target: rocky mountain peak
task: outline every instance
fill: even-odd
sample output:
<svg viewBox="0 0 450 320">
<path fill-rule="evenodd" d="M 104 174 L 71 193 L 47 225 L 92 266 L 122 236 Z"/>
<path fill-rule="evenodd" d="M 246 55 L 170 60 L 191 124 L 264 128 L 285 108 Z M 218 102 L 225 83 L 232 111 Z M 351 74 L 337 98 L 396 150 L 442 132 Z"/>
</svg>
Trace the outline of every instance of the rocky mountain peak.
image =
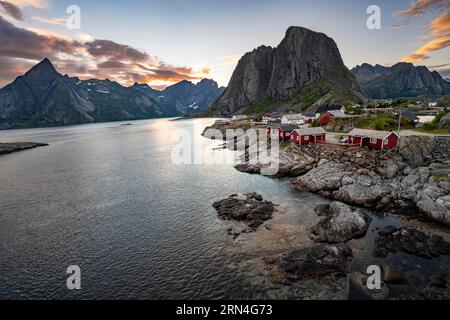
<svg viewBox="0 0 450 320">
<path fill-rule="evenodd" d="M 51 62 L 48 58 L 46 58 L 30 69 L 25 75 L 26 76 L 43 76 L 41 77 L 50 76 L 58 76 L 60 75 L 55 68 Z"/>
<path fill-rule="evenodd" d="M 365 98 L 356 81 L 344 64 L 337 46 L 334 40 L 323 34 L 301 27 L 292 26 L 287 29 L 285 37 L 276 48 L 261 46 L 244 55 L 239 62 L 233 74 L 227 89 L 214 106 L 219 114 L 226 115 L 242 112 L 254 105 L 264 100 L 280 101 L 288 103 L 296 98 L 307 87 L 317 95 L 313 99 L 317 101 L 321 99 L 323 104 L 330 100 L 334 102 L 353 101 L 360 101 Z M 309 102 L 300 101 L 297 105 L 305 109 L 310 107 Z M 269 105 L 267 109 L 274 108 Z"/>
</svg>

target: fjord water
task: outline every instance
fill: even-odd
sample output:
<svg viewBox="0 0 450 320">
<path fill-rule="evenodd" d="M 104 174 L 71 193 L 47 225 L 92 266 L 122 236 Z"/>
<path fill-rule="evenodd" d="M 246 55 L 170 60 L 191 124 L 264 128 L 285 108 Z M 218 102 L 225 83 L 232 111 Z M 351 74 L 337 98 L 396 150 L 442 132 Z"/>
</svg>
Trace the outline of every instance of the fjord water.
<svg viewBox="0 0 450 320">
<path fill-rule="evenodd" d="M 236 192 L 258 192 L 268 199 L 295 211 L 294 219 L 303 220 L 312 213 L 318 197 L 308 194 L 300 195 L 292 192 L 287 181 L 240 173 L 229 164 L 217 165 L 175 165 L 171 158 L 173 143 L 171 133 L 177 129 L 186 129 L 203 148 L 210 151 L 220 143 L 203 138 L 200 132 L 214 120 L 204 119 L 172 121 L 168 119 L 131 122 L 127 127 L 120 123 L 95 124 L 71 127 L 18 130 L 0 132 L 0 142 L 25 141 L 50 143 L 49 146 L 0 157 L 0 299 L 76 299 L 81 298 L 110 299 L 147 299 L 252 298 L 260 288 L 249 286 L 240 267 L 230 267 L 241 259 L 240 254 L 231 254 L 224 249 L 234 241 L 226 232 L 229 223 L 218 218 L 211 204 Z M 79 265 L 82 271 L 81 291 L 69 291 L 66 286 L 66 268 L 71 265 Z M 232 151 L 218 151 L 230 157 Z"/>
</svg>

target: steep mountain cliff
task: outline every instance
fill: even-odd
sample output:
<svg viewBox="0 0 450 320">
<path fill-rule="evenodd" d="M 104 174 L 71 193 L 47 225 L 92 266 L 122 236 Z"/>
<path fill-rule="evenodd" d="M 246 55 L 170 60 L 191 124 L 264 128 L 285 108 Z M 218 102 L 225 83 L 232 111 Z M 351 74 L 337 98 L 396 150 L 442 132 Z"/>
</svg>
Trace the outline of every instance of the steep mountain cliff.
<svg viewBox="0 0 450 320">
<path fill-rule="evenodd" d="M 0 129 L 21 128 L 49 126 L 59 126 L 98 122 L 129 120 L 177 116 L 199 112 L 205 110 L 224 91 L 214 81 L 205 79 L 196 85 L 186 81 L 168 88 L 163 91 L 157 91 L 144 84 L 136 84 L 130 87 L 125 87 L 116 82 L 108 80 L 81 80 L 75 77 L 63 76 L 59 74 L 49 60 L 45 59 L 34 67 L 24 75 L 19 77 L 14 82 L 0 90 Z M 186 88 L 180 91 L 180 87 Z"/>
<path fill-rule="evenodd" d="M 426 66 L 415 66 L 410 63 L 398 63 L 391 67 L 386 67 L 379 65 L 373 66 L 369 64 L 364 64 L 353 69 L 351 71 L 356 77 L 361 86 L 370 98 L 375 99 L 380 99 L 402 97 L 409 97 L 423 95 L 445 95 L 450 94 L 450 84 L 443 79 L 437 72 L 431 72 Z"/>
<path fill-rule="evenodd" d="M 262 112 L 288 106 L 301 109 L 312 108 L 322 105 L 339 103 L 343 104 L 362 101 L 366 99 L 356 80 L 343 63 L 339 50 L 335 42 L 324 34 L 315 32 L 301 27 L 290 27 L 287 31 L 285 37 L 277 48 L 262 46 L 244 55 L 238 64 L 233 74 L 228 87 L 212 108 L 213 113 L 224 115 L 240 113 Z"/>
</svg>

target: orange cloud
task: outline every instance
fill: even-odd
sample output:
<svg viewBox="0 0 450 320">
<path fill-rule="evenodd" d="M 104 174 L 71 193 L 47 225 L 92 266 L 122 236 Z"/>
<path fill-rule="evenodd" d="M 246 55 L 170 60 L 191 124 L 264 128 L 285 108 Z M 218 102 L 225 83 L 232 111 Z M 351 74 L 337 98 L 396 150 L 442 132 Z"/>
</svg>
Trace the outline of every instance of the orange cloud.
<svg viewBox="0 0 450 320">
<path fill-rule="evenodd" d="M 447 0 L 418 0 L 409 5 L 411 6 L 396 13 L 394 14 L 397 16 L 404 16 L 415 17 L 423 15 L 429 11 L 432 10 L 443 7 L 444 6 L 448 6 Z"/>
<path fill-rule="evenodd" d="M 439 17 L 432 21 L 429 27 L 434 35 L 437 35 L 448 32 L 450 31 L 450 12 L 447 12 Z"/>
<path fill-rule="evenodd" d="M 241 55 L 235 54 L 237 55 L 231 55 L 225 56 L 218 58 L 219 64 L 220 66 L 224 66 L 233 65 L 235 64 L 241 59 L 242 55 Z"/>
<path fill-rule="evenodd" d="M 403 58 L 402 61 L 405 62 L 412 62 L 410 63 L 416 62 L 420 62 L 430 58 L 430 57 L 423 54 L 418 54 L 414 53 L 410 55 Z"/>
<path fill-rule="evenodd" d="M 63 18 L 45 18 L 37 16 L 31 18 L 34 20 L 43 23 L 57 25 L 65 26 L 67 23 L 67 19 Z"/>
<path fill-rule="evenodd" d="M 450 12 L 448 12 L 435 19 L 429 24 L 429 28 L 434 36 L 438 37 L 428 42 L 419 49 L 412 54 L 403 58 L 403 61 L 408 62 L 417 62 L 425 60 L 429 58 L 426 54 L 433 52 L 438 51 L 450 46 Z"/>
</svg>

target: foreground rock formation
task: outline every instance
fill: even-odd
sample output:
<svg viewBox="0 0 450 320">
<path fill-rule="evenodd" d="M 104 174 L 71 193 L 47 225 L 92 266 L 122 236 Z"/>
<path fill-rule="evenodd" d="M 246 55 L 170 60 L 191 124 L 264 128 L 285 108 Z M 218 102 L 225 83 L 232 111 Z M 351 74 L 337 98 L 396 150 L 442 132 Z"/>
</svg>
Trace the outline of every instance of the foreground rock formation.
<svg viewBox="0 0 450 320">
<path fill-rule="evenodd" d="M 316 212 L 318 215 L 323 217 L 319 222 L 311 227 L 311 235 L 315 241 L 328 243 L 344 243 L 352 239 L 363 237 L 366 233 L 372 220 L 371 216 L 367 210 L 351 207 L 339 202 L 334 202 L 329 205 L 325 205 L 316 207 Z"/>
<path fill-rule="evenodd" d="M 430 237 L 417 230 L 408 228 L 397 228 L 389 226 L 379 231 L 379 237 L 377 238 L 373 255 L 377 257 L 386 257 L 390 253 L 404 252 L 428 259 L 442 255 L 446 255 L 450 254 L 450 243 L 445 241 L 440 236 L 434 235 Z"/>
<path fill-rule="evenodd" d="M 314 246 L 308 247 L 292 251 L 282 255 L 275 259 L 266 261 L 271 267 L 276 269 L 281 276 L 277 278 L 290 282 L 294 282 L 307 279 L 319 279 L 322 281 L 327 281 L 332 282 L 347 275 L 352 257 L 352 249 L 347 245 L 327 245 L 321 244 Z"/>
<path fill-rule="evenodd" d="M 244 222 L 252 229 L 255 230 L 266 221 L 272 218 L 273 214 L 275 211 L 275 205 L 269 201 L 264 201 L 262 196 L 256 193 L 248 193 L 244 195 L 237 195 L 239 194 L 232 195 L 228 198 L 214 203 L 213 206 L 216 210 L 220 218 L 227 220 L 232 220 Z"/>
<path fill-rule="evenodd" d="M 419 216 L 445 224 L 450 226 L 450 158 L 450 138 L 416 137 L 402 138 L 402 144 L 398 155 L 394 154 L 383 156 L 367 151 L 360 151 L 353 153 L 342 151 L 329 151 L 313 152 L 321 158 L 309 172 L 292 180 L 293 187 L 297 189 L 312 192 L 350 204 L 377 210 L 386 210 L 397 213 Z"/>
</svg>

